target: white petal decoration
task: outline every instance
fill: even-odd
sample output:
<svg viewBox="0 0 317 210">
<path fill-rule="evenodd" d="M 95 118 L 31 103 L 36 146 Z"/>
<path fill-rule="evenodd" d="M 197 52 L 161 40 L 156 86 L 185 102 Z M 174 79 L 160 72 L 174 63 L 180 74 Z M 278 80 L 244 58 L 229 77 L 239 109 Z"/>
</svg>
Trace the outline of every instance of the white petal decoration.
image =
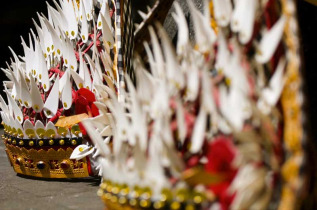
<svg viewBox="0 0 317 210">
<path fill-rule="evenodd" d="M 270 81 L 269 82 L 268 87 L 264 88 L 261 93 L 260 98 L 257 105 L 260 110 L 265 114 L 269 114 L 271 110 L 271 107 L 275 106 L 278 101 L 280 97 L 285 83 L 285 79 L 283 79 L 283 72 L 285 68 L 286 62 L 284 58 L 280 59 L 279 63 Z"/>
<path fill-rule="evenodd" d="M 103 1 L 102 6 L 100 10 L 100 12 L 98 16 L 97 24 L 97 28 L 100 29 L 102 29 L 102 23 L 103 25 L 101 18 L 103 17 L 101 17 L 102 15 L 105 19 L 110 30 L 111 32 L 111 19 L 109 9 L 108 3 L 105 1 Z"/>
<path fill-rule="evenodd" d="M 30 79 L 31 87 L 31 91 L 32 107 L 34 110 L 34 111 L 38 113 L 42 111 L 44 105 L 42 97 L 40 92 L 32 76 Z"/>
<path fill-rule="evenodd" d="M 239 41 L 243 44 L 247 44 L 250 40 L 252 36 L 255 22 L 255 15 L 258 4 L 258 1 L 250 0 L 238 0 L 236 4 L 235 9 L 233 13 L 231 23 L 231 27 L 232 31 L 237 32 L 239 32 Z"/>
<path fill-rule="evenodd" d="M 219 26 L 225 27 L 229 24 L 231 17 L 232 9 L 232 5 L 231 0 L 213 0 L 214 12 L 215 18 Z"/>
<path fill-rule="evenodd" d="M 200 109 L 200 111 L 196 119 L 195 124 L 193 131 L 193 133 L 191 139 L 191 143 L 190 152 L 192 153 L 196 153 L 200 151 L 202 146 L 205 139 L 206 128 L 207 118 L 207 113 L 203 110 L 205 109 Z"/>
<path fill-rule="evenodd" d="M 23 124 L 23 130 L 26 131 L 28 129 L 34 130 L 34 127 L 32 123 L 28 118 L 26 121 L 25 119 L 25 122 Z"/>
<path fill-rule="evenodd" d="M 113 135 L 112 130 L 110 126 L 106 126 L 100 133 L 100 135 L 104 137 L 107 136 L 112 136 Z"/>
<path fill-rule="evenodd" d="M 67 74 L 66 73 L 70 71 L 68 70 L 65 71 L 63 75 L 59 81 L 59 94 L 61 95 L 62 92 L 66 84 L 67 76 Z"/>
<path fill-rule="evenodd" d="M 62 6 L 64 14 L 67 20 L 68 28 L 68 35 L 70 38 L 72 40 L 76 38 L 78 33 L 78 26 L 75 13 L 74 6 L 72 6 L 78 4 L 72 0 L 67 0 L 69 1 L 63 1 Z"/>
<path fill-rule="evenodd" d="M 22 105 L 28 108 L 30 108 L 32 105 L 32 100 L 30 92 L 25 80 L 23 79 L 22 79 L 20 85 L 21 83 L 21 92 L 20 90 L 21 94 Z M 23 77 L 21 71 L 20 74 L 20 78 L 24 78 Z"/>
<path fill-rule="evenodd" d="M 76 74 L 78 73 L 72 70 L 70 70 L 71 77 L 73 78 L 75 82 L 78 89 L 82 88 L 84 83 L 83 77 L 82 79 L 79 74 Z"/>
<path fill-rule="evenodd" d="M 0 94 L 0 108 L 1 108 L 3 112 L 8 113 L 9 113 L 9 110 L 7 105 L 4 100 L 2 96 Z"/>
<path fill-rule="evenodd" d="M 53 117 L 56 113 L 58 108 L 59 100 L 59 77 L 58 75 L 52 88 L 49 95 L 46 100 L 44 106 L 44 113 L 47 118 L 49 118 Z"/>
<path fill-rule="evenodd" d="M 42 85 L 45 92 L 49 91 L 50 85 L 48 74 L 48 71 L 45 59 L 42 53 L 43 52 L 38 51 L 38 58 L 37 56 L 39 66 L 39 71 L 38 78 Z"/>
<path fill-rule="evenodd" d="M 12 73 L 11 75 L 13 80 L 14 86 L 12 90 L 11 95 L 15 100 L 20 100 L 21 98 L 21 92 L 20 94 L 21 89 L 19 81 L 18 82 L 17 78 L 13 72 Z"/>
<path fill-rule="evenodd" d="M 88 39 L 88 26 L 87 19 L 86 15 L 81 15 L 81 24 L 82 22 L 81 29 L 81 37 L 84 43 L 86 43 Z M 85 14 L 86 14 L 85 9 L 83 2 L 84 1 L 80 1 L 80 6 L 82 10 L 82 13 Z"/>
<path fill-rule="evenodd" d="M 82 67 L 81 65 L 82 70 L 84 73 L 84 87 L 90 90 L 91 90 L 92 83 L 90 73 L 86 64 L 83 60 L 81 60 L 82 62 Z"/>
<path fill-rule="evenodd" d="M 80 145 L 76 147 L 72 153 L 70 157 L 70 159 L 80 160 L 81 159 L 93 153 L 94 152 L 94 148 L 90 146 L 84 145 Z"/>
<path fill-rule="evenodd" d="M 47 27 L 44 21 L 44 19 L 47 19 L 43 16 L 44 17 L 40 16 L 37 12 L 38 16 L 38 18 L 39 18 L 42 29 L 44 41 L 44 50 L 45 48 L 44 53 L 47 55 L 51 55 L 53 51 L 52 47 L 53 45 L 52 36 Z"/>
<path fill-rule="evenodd" d="M 86 13 L 87 20 L 90 21 L 92 20 L 93 16 L 93 1 L 89 0 L 83 0 L 84 5 Z"/>
<path fill-rule="evenodd" d="M 157 68 L 155 68 L 159 77 L 163 77 L 165 76 L 164 61 L 162 51 L 160 46 L 159 43 L 157 36 L 153 28 L 154 27 L 149 27 L 150 37 L 151 35 L 151 40 L 153 48 L 154 62 L 155 62 L 154 66 Z"/>
<path fill-rule="evenodd" d="M 50 122 L 49 121 L 46 125 L 46 131 L 49 130 L 53 130 L 55 133 L 55 138 L 58 138 L 59 136 L 59 135 L 55 126 L 54 123 Z"/>
<path fill-rule="evenodd" d="M 101 13 L 100 15 L 101 19 L 102 31 L 102 35 L 103 41 L 109 45 L 111 47 L 113 46 L 114 42 L 113 36 L 111 30 L 111 25 L 108 25 L 108 24 L 105 18 Z"/>
<path fill-rule="evenodd" d="M 256 55 L 255 56 L 256 61 L 262 64 L 266 63 L 270 60 L 279 44 L 283 34 L 284 28 L 286 22 L 286 18 L 285 16 L 281 16 L 280 18 L 274 25 L 270 30 L 265 32 L 259 44 Z"/>
<path fill-rule="evenodd" d="M 35 127 L 34 125 L 35 130 L 40 129 L 38 128 L 45 129 L 45 127 L 43 123 L 39 120 L 38 119 L 35 123 Z"/>
<path fill-rule="evenodd" d="M 166 63 L 166 67 L 165 65 L 167 77 L 169 80 L 170 85 L 172 90 L 178 90 L 183 89 L 183 88 L 185 84 L 185 79 L 183 74 L 180 74 L 180 69 L 177 63 L 177 60 L 176 55 L 169 38 L 167 34 L 161 26 L 158 27 L 160 27 L 159 32 L 161 36 L 162 44 L 162 48 L 163 50 Z"/>
<path fill-rule="evenodd" d="M 177 23 L 178 28 L 178 32 L 177 49 L 177 53 L 179 54 L 183 53 L 185 48 L 188 46 L 189 40 L 189 32 L 186 19 L 182 10 L 178 2 L 176 0 L 174 4 L 174 5 L 176 13 L 172 15 L 174 16 L 173 17 Z"/>
<path fill-rule="evenodd" d="M 66 75 L 65 87 L 63 88 L 62 97 L 62 103 L 65 110 L 67 110 L 71 108 L 73 98 L 72 100 L 72 88 L 70 80 L 70 74 L 68 69 L 65 73 Z"/>
<path fill-rule="evenodd" d="M 24 119 L 23 114 L 20 108 L 17 104 L 15 100 L 11 97 L 7 91 L 6 92 L 9 103 L 9 109 L 13 110 L 14 115 L 15 119 L 17 119 L 20 124 L 22 123 Z"/>
<path fill-rule="evenodd" d="M 56 31 L 49 21 L 45 19 L 44 21 L 45 21 L 46 26 L 48 29 L 52 37 L 53 46 L 50 48 L 54 48 L 52 50 L 54 51 L 56 56 L 60 58 L 62 54 L 62 50 L 61 41 L 57 32 L 57 29 Z"/>
<path fill-rule="evenodd" d="M 104 144 L 103 140 L 100 135 L 98 135 L 93 127 L 89 121 L 90 120 L 83 120 L 82 122 L 87 132 L 96 146 L 100 152 L 101 155 L 103 155 L 103 157 L 106 157 L 110 155 L 110 151 L 109 147 L 105 144 Z"/>
<path fill-rule="evenodd" d="M 188 0 L 189 9 L 190 9 L 192 17 L 194 23 L 195 37 L 196 43 L 198 46 L 200 51 L 205 52 L 211 52 L 212 50 L 212 46 L 216 40 L 216 35 L 212 28 L 211 26 L 210 28 L 210 17 L 209 10 L 205 10 L 205 12 L 208 11 L 208 14 L 202 15 L 195 7 L 191 0 Z M 209 4 L 206 2 L 205 0 L 205 4 Z M 222 0 L 225 1 L 227 0 Z"/>
</svg>

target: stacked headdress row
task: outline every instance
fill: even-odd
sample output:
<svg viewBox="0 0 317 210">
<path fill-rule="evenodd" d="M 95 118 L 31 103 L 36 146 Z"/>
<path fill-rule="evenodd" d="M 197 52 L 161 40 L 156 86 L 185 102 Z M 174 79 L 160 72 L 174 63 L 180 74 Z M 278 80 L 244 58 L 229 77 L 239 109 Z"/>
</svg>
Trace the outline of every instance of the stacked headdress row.
<svg viewBox="0 0 317 210">
<path fill-rule="evenodd" d="M 95 145 L 101 166 L 103 179 L 99 193 L 109 209 L 205 209 L 221 207 L 223 209 L 265 209 L 270 208 L 291 209 L 300 204 L 300 194 L 305 178 L 301 173 L 305 158 L 302 144 L 305 132 L 303 128 L 302 96 L 298 36 L 295 5 L 293 1 L 215 0 L 211 1 L 205 0 L 202 14 L 190 0 L 188 1 L 195 34 L 195 42 L 191 43 L 186 19 L 179 5 L 174 3 L 175 11 L 173 16 L 178 26 L 178 35 L 176 51 L 159 23 L 149 29 L 152 42 L 143 44 L 147 53 L 149 69 L 142 65 L 142 58 L 135 59 L 136 85 L 126 76 L 126 90 L 122 90 L 123 100 L 118 100 L 115 92 L 106 86 L 102 97 L 96 104 L 101 114 L 97 117 L 84 120 L 83 123 Z"/>
<path fill-rule="evenodd" d="M 9 79 L 3 83 L 8 100 L 8 105 L 1 96 L 1 115 L 5 130 L 4 138 L 9 158 L 16 172 L 32 176 L 54 178 L 67 178 L 86 177 L 93 174 L 90 168 L 90 162 L 88 158 L 80 160 L 70 160 L 70 155 L 75 147 L 90 140 L 84 138 L 85 131 L 79 122 L 85 118 L 97 116 L 99 112 L 93 102 L 99 97 L 98 88 L 101 84 L 106 84 L 116 92 L 119 91 L 120 76 L 123 70 L 122 66 L 118 66 L 118 57 L 122 57 L 121 44 L 122 40 L 120 2 L 104 0 L 92 1 L 85 0 L 81 1 L 65 0 L 60 0 L 59 3 L 53 1 L 54 5 L 47 5 L 48 18 L 38 12 L 38 22 L 34 21 L 35 31 L 31 30 L 26 42 L 22 37 L 22 44 L 25 55 L 19 56 L 10 48 L 13 58 L 6 68 L 2 69 Z M 120 65 L 124 65 L 123 60 Z"/>
</svg>

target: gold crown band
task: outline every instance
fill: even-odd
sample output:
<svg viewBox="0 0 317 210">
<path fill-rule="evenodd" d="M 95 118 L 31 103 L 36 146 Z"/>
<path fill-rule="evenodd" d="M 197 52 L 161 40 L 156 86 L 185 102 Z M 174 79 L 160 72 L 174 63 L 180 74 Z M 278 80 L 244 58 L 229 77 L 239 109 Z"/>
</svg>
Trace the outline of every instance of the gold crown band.
<svg viewBox="0 0 317 210">
<path fill-rule="evenodd" d="M 15 172 L 19 174 L 36 177 L 47 178 L 80 178 L 89 177 L 89 162 L 87 158 L 84 158 L 80 160 L 70 160 L 69 158 L 73 151 L 71 147 L 67 146 L 61 147 L 57 150 L 50 148 L 46 150 L 42 149 L 28 149 L 25 147 L 20 147 L 16 145 L 10 144 L 4 141 L 6 148 L 6 152 L 11 164 L 13 167 Z"/>
<path fill-rule="evenodd" d="M 59 146 L 76 146 L 82 144 L 83 140 L 81 137 L 63 138 L 56 138 L 40 139 L 36 138 L 32 139 L 24 139 L 14 136 L 7 134 L 2 135 L 2 137 L 6 144 L 15 145 L 21 147 L 29 147 L 36 148 L 40 147 L 42 148 L 48 146 L 46 147 Z"/>
<path fill-rule="evenodd" d="M 98 194 L 102 199 L 107 207 L 107 208 L 112 209 L 126 209 L 130 210 L 137 209 L 170 209 L 174 210 L 183 209 L 200 209 L 214 201 L 214 196 L 209 196 L 203 192 L 196 191 L 185 189 L 179 189 L 172 192 L 170 189 L 162 190 L 160 198 L 155 200 L 151 197 L 151 193 L 150 188 L 141 188 L 136 186 L 132 189 L 129 188 L 128 185 L 124 185 L 114 184 L 109 181 L 104 181 L 99 189 Z"/>
</svg>

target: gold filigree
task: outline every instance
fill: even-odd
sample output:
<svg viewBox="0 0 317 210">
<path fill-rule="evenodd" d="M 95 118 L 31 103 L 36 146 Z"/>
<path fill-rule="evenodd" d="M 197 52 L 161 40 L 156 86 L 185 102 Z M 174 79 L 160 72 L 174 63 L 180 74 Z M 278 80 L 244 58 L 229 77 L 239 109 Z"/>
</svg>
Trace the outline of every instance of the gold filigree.
<svg viewBox="0 0 317 210">
<path fill-rule="evenodd" d="M 73 151 L 70 147 L 65 150 L 62 148 L 55 150 L 51 148 L 47 150 L 41 149 L 39 150 L 22 148 L 12 145 L 6 144 L 6 150 L 8 157 L 10 160 L 16 173 L 26 175 L 37 177 L 48 178 L 83 178 L 89 176 L 86 158 L 82 159 L 78 161 L 74 160 L 68 160 Z M 66 161 L 69 163 L 69 167 L 64 169 L 59 165 Z M 44 163 L 43 169 L 38 169 L 40 168 L 36 165 L 40 162 Z"/>
</svg>

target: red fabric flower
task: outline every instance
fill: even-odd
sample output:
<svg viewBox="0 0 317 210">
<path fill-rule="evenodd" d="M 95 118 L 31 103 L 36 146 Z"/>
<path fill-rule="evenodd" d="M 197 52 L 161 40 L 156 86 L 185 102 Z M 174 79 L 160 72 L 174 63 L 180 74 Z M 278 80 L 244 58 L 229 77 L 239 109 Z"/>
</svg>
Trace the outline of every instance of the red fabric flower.
<svg viewBox="0 0 317 210">
<path fill-rule="evenodd" d="M 89 90 L 85 88 L 82 88 L 77 91 L 77 96 L 74 103 L 75 103 L 75 113 L 78 114 L 87 113 L 91 118 L 91 116 L 94 117 L 99 115 L 99 113 L 98 109 L 94 104 L 94 103 L 96 100 L 94 93 Z"/>
<path fill-rule="evenodd" d="M 228 209 L 234 197 L 235 196 L 228 192 L 228 188 L 231 182 L 236 174 L 237 170 L 232 164 L 234 159 L 236 155 L 236 151 L 233 144 L 231 139 L 229 137 L 222 136 L 218 137 L 208 145 L 207 154 L 208 163 L 205 166 L 205 170 L 210 173 L 215 174 L 222 174 L 226 177 L 222 182 L 208 186 L 211 191 L 215 193 L 221 205 L 222 209 Z"/>
<path fill-rule="evenodd" d="M 99 111 L 97 107 L 96 107 L 94 103 L 96 100 L 94 93 L 89 90 L 85 88 L 81 88 L 76 92 L 76 96 L 74 101 L 75 105 L 75 113 L 78 114 L 86 113 L 90 116 L 88 117 L 94 117 L 99 115 Z M 80 122 L 79 125 L 81 131 L 83 135 L 86 135 L 87 133 L 84 127 Z"/>
</svg>

